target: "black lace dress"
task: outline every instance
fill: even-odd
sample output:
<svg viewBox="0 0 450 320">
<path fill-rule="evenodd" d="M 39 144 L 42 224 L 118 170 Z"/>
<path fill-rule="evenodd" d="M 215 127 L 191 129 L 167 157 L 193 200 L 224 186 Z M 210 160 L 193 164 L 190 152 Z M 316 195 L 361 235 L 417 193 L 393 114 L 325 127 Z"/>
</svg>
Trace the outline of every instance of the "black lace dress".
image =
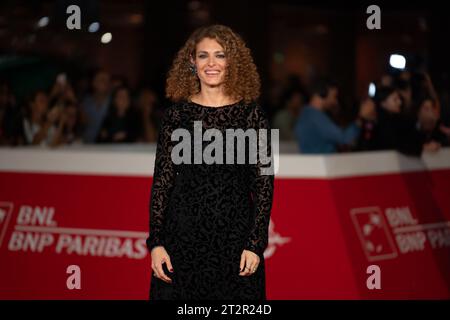
<svg viewBox="0 0 450 320">
<path fill-rule="evenodd" d="M 190 101 L 172 104 L 164 114 L 158 139 L 153 180 L 150 201 L 150 233 L 147 239 L 147 246 L 150 251 L 156 246 L 164 246 L 170 257 L 174 273 L 165 272 L 172 279 L 172 283 L 167 283 L 152 274 L 150 286 L 150 300 L 199 300 L 231 299 L 244 300 L 266 300 L 264 251 L 268 243 L 268 228 L 273 197 L 274 183 L 274 174 L 261 174 L 262 162 L 249 163 L 249 158 L 245 156 L 245 164 L 237 163 L 236 157 L 239 146 L 235 146 L 235 158 L 233 164 L 227 164 L 225 153 L 226 139 L 225 129 L 270 129 L 267 117 L 262 108 L 256 103 L 246 104 L 242 102 L 219 107 L 204 106 Z M 205 164 L 203 158 L 199 164 L 194 162 L 194 130 L 194 121 L 201 121 L 201 135 L 209 128 L 216 128 L 222 132 L 224 150 L 223 163 Z M 171 141 L 172 131 L 178 128 L 185 128 L 192 138 L 190 163 L 173 163 L 171 156 L 172 148 L 182 140 Z M 240 260 L 243 249 L 251 250 L 260 256 L 260 262 L 256 272 L 248 276 L 239 275 Z M 266 155 L 271 156 L 270 130 L 267 132 L 268 145 Z M 216 140 L 214 137 L 207 141 L 203 141 L 203 149 Z"/>
</svg>

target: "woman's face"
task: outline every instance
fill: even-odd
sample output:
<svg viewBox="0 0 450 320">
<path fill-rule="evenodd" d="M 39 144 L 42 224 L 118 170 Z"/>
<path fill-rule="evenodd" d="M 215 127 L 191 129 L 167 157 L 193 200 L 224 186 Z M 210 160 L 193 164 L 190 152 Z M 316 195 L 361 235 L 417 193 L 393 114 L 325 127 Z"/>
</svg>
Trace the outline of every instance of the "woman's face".
<svg viewBox="0 0 450 320">
<path fill-rule="evenodd" d="M 102 94 L 107 94 L 110 88 L 110 77 L 108 73 L 104 72 L 101 71 L 96 74 L 93 80 L 92 84 L 95 92 Z"/>
<path fill-rule="evenodd" d="M 191 61 L 196 65 L 198 76 L 203 87 L 204 86 L 215 87 L 223 85 L 224 81 L 227 62 L 224 49 L 215 39 L 205 38 L 198 43 L 196 47 L 195 60 Z"/>
<path fill-rule="evenodd" d="M 382 103 L 382 107 L 383 107 L 388 111 L 392 113 L 400 113 L 401 111 L 401 106 L 402 102 L 398 92 L 396 91 L 395 91 L 389 95 Z"/>
<path fill-rule="evenodd" d="M 118 111 L 121 112 L 122 112 L 127 110 L 130 104 L 130 99 L 128 91 L 125 89 L 121 89 L 116 93 L 115 98 L 115 105 Z"/>
<path fill-rule="evenodd" d="M 48 105 L 48 99 L 46 94 L 42 92 L 39 92 L 36 96 L 31 105 L 32 109 L 32 112 L 38 115 L 42 115 L 43 114 L 47 111 Z"/>
</svg>

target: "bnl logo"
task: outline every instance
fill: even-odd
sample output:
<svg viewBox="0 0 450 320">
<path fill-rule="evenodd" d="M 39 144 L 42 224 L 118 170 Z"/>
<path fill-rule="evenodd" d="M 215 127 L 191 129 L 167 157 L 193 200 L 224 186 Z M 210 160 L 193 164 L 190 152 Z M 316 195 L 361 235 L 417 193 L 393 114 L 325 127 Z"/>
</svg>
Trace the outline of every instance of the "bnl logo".
<svg viewBox="0 0 450 320">
<path fill-rule="evenodd" d="M 13 203 L 9 202 L 0 202 L 0 247 L 1 245 L 4 237 L 7 230 L 7 227 L 9 222 L 11 218 L 13 207 Z"/>
<path fill-rule="evenodd" d="M 351 217 L 365 254 L 368 261 L 375 261 L 395 258 L 398 254 L 395 245 L 389 232 L 388 225 L 379 207 L 368 207 L 366 208 L 355 208 L 350 211 Z"/>
</svg>

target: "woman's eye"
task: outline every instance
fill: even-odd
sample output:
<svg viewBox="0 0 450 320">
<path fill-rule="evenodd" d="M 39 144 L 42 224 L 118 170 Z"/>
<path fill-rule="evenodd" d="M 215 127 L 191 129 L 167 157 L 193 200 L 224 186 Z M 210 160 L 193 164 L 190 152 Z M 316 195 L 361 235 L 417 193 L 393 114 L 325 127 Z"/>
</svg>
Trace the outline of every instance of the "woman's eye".
<svg viewBox="0 0 450 320">
<path fill-rule="evenodd" d="M 221 55 L 217 55 L 217 58 L 221 58 L 221 59 L 225 58 L 225 55 L 223 54 L 219 54 Z"/>
<path fill-rule="evenodd" d="M 197 57 L 202 58 L 206 58 L 208 56 L 204 55 L 200 55 Z"/>
</svg>

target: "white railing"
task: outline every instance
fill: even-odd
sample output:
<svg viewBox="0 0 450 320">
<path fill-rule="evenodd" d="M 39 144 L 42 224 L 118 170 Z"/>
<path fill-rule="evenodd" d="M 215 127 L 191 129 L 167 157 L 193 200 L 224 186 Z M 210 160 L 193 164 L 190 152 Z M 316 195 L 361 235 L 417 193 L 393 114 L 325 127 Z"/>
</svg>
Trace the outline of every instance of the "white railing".
<svg viewBox="0 0 450 320">
<path fill-rule="evenodd" d="M 153 174 L 156 144 L 131 144 L 129 145 L 84 145 L 66 146 L 53 149 L 44 149 L 40 147 L 0 147 L 0 171 L 17 172 L 41 172 L 73 174 L 86 174 L 148 176 Z M 295 145 L 280 144 L 279 169 L 275 176 L 279 178 L 331 178 L 351 176 L 385 174 L 399 172 L 450 169 L 450 148 L 444 148 L 435 154 L 427 153 L 420 158 L 406 156 L 394 151 L 358 152 L 329 155 L 305 155 L 292 153 L 296 150 Z"/>
</svg>

